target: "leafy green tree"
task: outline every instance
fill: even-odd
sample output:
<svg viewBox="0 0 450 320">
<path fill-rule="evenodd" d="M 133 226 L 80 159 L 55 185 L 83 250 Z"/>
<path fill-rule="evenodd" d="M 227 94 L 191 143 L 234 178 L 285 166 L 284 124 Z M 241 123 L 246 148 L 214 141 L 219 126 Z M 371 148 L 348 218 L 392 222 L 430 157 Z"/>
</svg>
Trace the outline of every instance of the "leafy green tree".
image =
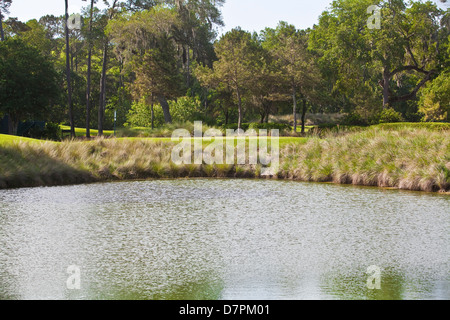
<svg viewBox="0 0 450 320">
<path fill-rule="evenodd" d="M 182 54 L 181 60 L 185 70 L 186 86 L 192 89 L 191 70 L 192 58 L 199 63 L 211 65 L 215 58 L 213 43 L 217 35 L 214 30 L 214 26 L 224 26 L 222 19 L 220 9 L 225 0 L 166 0 L 165 2 L 176 10 L 180 23 L 174 26 L 173 35 L 177 43 L 181 50 Z"/>
<path fill-rule="evenodd" d="M 212 69 L 200 65 L 196 70 L 196 74 L 202 84 L 215 87 L 222 86 L 230 89 L 236 97 L 238 108 L 238 128 L 241 128 L 243 116 L 243 100 L 244 94 L 259 67 L 261 60 L 258 54 L 258 43 L 252 38 L 251 34 L 238 28 L 235 28 L 224 35 L 216 44 L 215 48 L 218 60 L 214 62 Z"/>
<path fill-rule="evenodd" d="M 5 40 L 4 32 L 3 27 L 3 18 L 4 18 L 3 14 L 8 14 L 9 12 L 8 10 L 12 3 L 12 0 L 0 0 L 0 40 L 3 41 Z"/>
<path fill-rule="evenodd" d="M 359 98 L 380 96 L 384 108 L 396 103 L 415 99 L 420 89 L 438 73 L 441 36 L 440 18 L 444 13 L 431 2 L 410 1 L 408 5 L 402 0 L 381 1 L 363 0 L 336 0 L 331 5 L 330 10 L 323 13 L 311 36 L 311 45 L 315 50 L 319 51 L 327 62 L 337 67 L 338 77 L 335 85 L 357 102 Z M 369 28 L 368 19 L 368 8 L 377 4 L 381 15 L 381 23 L 380 28 Z M 406 82 L 413 84 L 407 93 L 404 89 Z"/>
<path fill-rule="evenodd" d="M 20 37 L 23 41 L 39 50 L 42 54 L 50 58 L 52 54 L 52 45 L 51 41 L 47 36 L 48 34 L 44 26 L 37 21 L 38 20 L 32 19 L 34 20 L 29 20 L 26 24 L 27 28 L 25 32 L 21 32 Z"/>
<path fill-rule="evenodd" d="M 426 86 L 421 95 L 419 105 L 419 111 L 425 115 L 423 120 L 428 121 L 448 121 L 450 112 L 450 72 L 445 72 L 440 75 Z"/>
<path fill-rule="evenodd" d="M 103 129 L 105 113 L 106 103 L 106 97 L 107 73 L 109 54 L 110 44 L 110 40 L 109 36 L 105 33 L 104 42 L 103 46 L 102 67 L 100 83 L 100 95 L 98 111 L 98 135 L 101 136 L 103 135 Z M 110 1 L 104 0 L 104 3 L 108 6 L 106 10 L 107 21 L 109 22 L 113 20 L 117 13 L 120 5 L 121 5 L 121 1 L 117 0 L 112 0 L 112 4 Z"/>
<path fill-rule="evenodd" d="M 87 68 L 86 85 L 86 137 L 90 139 L 90 125 L 91 101 L 90 103 L 91 97 L 91 72 L 92 64 L 93 36 L 93 27 L 94 9 L 94 5 L 97 0 L 91 0 L 89 11 L 89 24 L 87 36 L 88 48 Z"/>
<path fill-rule="evenodd" d="M 19 39 L 8 39 L 0 43 L 0 112 L 10 115 L 11 124 L 9 130 L 9 134 L 16 134 L 18 125 L 20 121 L 33 118 L 42 119 L 46 118 L 46 111 L 54 99 L 57 99 L 58 93 L 57 74 L 51 62 L 46 58 L 35 48 L 25 43 Z"/>
<path fill-rule="evenodd" d="M 69 18 L 68 9 L 68 0 L 65 0 L 65 29 L 66 51 L 66 69 L 67 87 L 67 91 L 69 115 L 69 121 L 71 129 L 70 128 L 72 138 L 75 138 L 75 127 L 73 110 L 72 95 L 72 83 L 71 79 L 70 56 L 70 46 L 69 31 L 68 22 Z"/>
<path fill-rule="evenodd" d="M 118 58 L 124 61 L 129 71 L 135 73 L 135 84 L 130 86 L 136 95 L 143 94 L 152 103 L 157 99 L 163 110 L 166 123 L 170 123 L 172 120 L 167 99 L 174 98 L 180 94 L 180 81 L 175 49 L 172 34 L 173 26 L 178 23 L 176 11 L 158 5 L 149 10 L 135 13 L 131 15 L 124 15 L 109 24 L 107 32 L 116 45 L 115 51 Z"/>
<path fill-rule="evenodd" d="M 312 96 L 311 93 L 317 80 L 317 76 L 318 72 L 312 55 L 308 50 L 308 38 L 306 32 L 298 30 L 295 27 L 284 22 L 281 22 L 276 29 L 266 29 L 263 33 L 263 44 L 270 52 L 273 56 L 276 65 L 280 71 L 280 81 L 285 82 L 286 86 L 290 88 L 293 104 L 294 126 L 294 132 L 297 132 L 297 97 L 300 97 L 303 102 L 302 121 L 302 131 L 304 134 L 304 119 L 306 112 L 308 98 Z"/>
<path fill-rule="evenodd" d="M 154 128 L 154 113 L 153 109 L 156 97 L 162 97 L 171 98 L 179 95 L 181 86 L 181 78 L 175 58 L 175 49 L 169 41 L 165 41 L 165 43 L 160 43 L 157 48 L 147 50 L 144 56 L 135 58 L 133 65 L 133 69 L 135 73 L 136 79 L 131 85 L 132 94 L 136 97 L 142 97 L 151 105 L 151 127 Z"/>
<path fill-rule="evenodd" d="M 159 105 L 154 106 L 153 112 L 150 108 L 149 104 L 143 99 L 142 100 L 133 102 L 131 107 L 127 115 L 127 121 L 124 126 L 137 127 L 150 127 L 152 122 L 152 116 L 153 118 L 153 123 L 155 127 L 157 127 L 164 124 L 164 117 L 162 109 Z"/>
</svg>

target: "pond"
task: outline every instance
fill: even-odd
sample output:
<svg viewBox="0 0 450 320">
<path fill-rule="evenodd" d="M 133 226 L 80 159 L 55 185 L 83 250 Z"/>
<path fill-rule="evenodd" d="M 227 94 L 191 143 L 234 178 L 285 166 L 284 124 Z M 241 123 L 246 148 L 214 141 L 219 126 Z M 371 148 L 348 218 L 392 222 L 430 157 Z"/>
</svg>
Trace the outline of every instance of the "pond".
<svg viewBox="0 0 450 320">
<path fill-rule="evenodd" d="M 449 232 L 450 196 L 444 195 L 328 184 L 265 180 L 234 180 L 192 179 L 106 183 L 72 186 L 0 190 L 0 299 L 118 299 L 187 300 L 210 299 L 214 300 L 393 299 L 449 299 Z M 370 266 L 379 273 L 367 272 Z"/>
</svg>

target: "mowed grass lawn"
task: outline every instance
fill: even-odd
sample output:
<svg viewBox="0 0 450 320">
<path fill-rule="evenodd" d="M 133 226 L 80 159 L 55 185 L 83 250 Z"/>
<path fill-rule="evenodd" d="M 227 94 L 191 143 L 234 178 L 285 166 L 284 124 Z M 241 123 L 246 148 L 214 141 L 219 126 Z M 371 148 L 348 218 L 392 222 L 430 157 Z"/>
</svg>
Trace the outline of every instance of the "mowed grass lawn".
<svg viewBox="0 0 450 320">
<path fill-rule="evenodd" d="M 0 146 L 3 145 L 11 144 L 21 142 L 36 143 L 42 141 L 40 140 L 23 137 L 14 136 L 12 135 L 0 134 Z"/>
<path fill-rule="evenodd" d="M 85 137 L 86 135 L 86 129 L 84 128 L 75 128 L 75 135 L 78 137 Z M 112 130 L 104 130 L 104 135 L 107 136 L 112 136 L 114 135 L 114 131 Z M 97 136 L 98 134 L 98 130 L 92 129 L 90 131 L 91 136 Z M 61 128 L 61 130 L 70 130 L 70 126 L 60 126 Z"/>
</svg>

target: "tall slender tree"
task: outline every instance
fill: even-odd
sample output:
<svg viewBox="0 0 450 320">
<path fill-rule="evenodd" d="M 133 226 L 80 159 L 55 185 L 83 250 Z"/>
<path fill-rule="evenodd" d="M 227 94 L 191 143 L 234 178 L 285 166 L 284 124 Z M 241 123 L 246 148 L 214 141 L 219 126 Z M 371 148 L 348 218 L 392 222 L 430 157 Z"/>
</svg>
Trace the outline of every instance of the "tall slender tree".
<svg viewBox="0 0 450 320">
<path fill-rule="evenodd" d="M 143 67 L 152 69 L 161 75 L 162 79 L 155 79 L 158 83 L 150 85 L 148 89 L 153 92 L 153 98 L 159 102 L 163 110 L 165 123 L 171 123 L 172 119 L 167 99 L 176 96 L 179 89 L 177 78 L 179 70 L 175 68 L 176 64 L 173 60 L 173 56 L 174 52 L 173 47 L 172 32 L 173 28 L 178 22 L 176 13 L 171 9 L 162 6 L 158 6 L 149 10 L 137 12 L 129 17 L 123 17 L 108 24 L 108 34 L 113 40 L 116 45 L 116 52 L 126 63 L 133 62 L 136 68 L 136 61 L 143 63 Z M 138 79 L 151 78 L 152 76 L 147 69 L 147 74 L 144 72 L 137 72 Z M 143 59 L 146 54 L 146 59 Z M 147 91 L 147 96 L 150 97 Z"/>
<path fill-rule="evenodd" d="M 295 26 L 287 24 L 286 22 L 280 22 L 279 26 L 275 29 L 267 29 L 263 32 L 264 44 L 267 49 L 271 52 L 280 71 L 284 82 L 291 88 L 291 93 L 293 104 L 293 118 L 294 116 L 293 127 L 295 133 L 297 129 L 298 98 L 299 96 L 303 103 L 302 118 L 303 125 L 304 121 L 307 94 L 313 83 L 313 77 L 316 72 L 313 68 L 314 62 L 308 50 L 308 46 L 306 33 L 300 30 L 296 30 Z M 301 130 L 304 131 L 304 124 Z"/>
<path fill-rule="evenodd" d="M 105 35 L 104 45 L 103 50 L 102 65 L 102 69 L 100 81 L 100 93 L 98 113 L 98 136 L 102 136 L 103 134 L 104 119 L 106 103 L 106 83 L 107 74 L 106 76 L 107 69 L 107 65 L 109 57 L 109 52 L 110 40 L 108 35 Z M 120 2 L 119 0 L 114 0 L 107 10 L 107 15 L 108 21 L 111 21 L 114 17 Z M 105 0 L 105 4 L 109 4 L 109 2 Z"/>
<path fill-rule="evenodd" d="M 87 70 L 86 101 L 86 137 L 90 139 L 90 114 L 91 110 L 90 106 L 91 92 L 91 75 L 92 53 L 92 36 L 93 20 L 93 16 L 94 4 L 97 0 L 91 0 L 90 9 L 89 25 L 88 36 L 88 55 Z"/>
<path fill-rule="evenodd" d="M 69 19 L 68 6 L 68 0 L 65 0 L 65 29 L 66 51 L 66 75 L 67 83 L 68 97 L 69 119 L 71 130 L 70 128 L 72 138 L 75 138 L 75 128 L 73 111 L 72 94 L 71 74 L 70 55 L 70 49 L 69 30 L 68 23 Z"/>
<path fill-rule="evenodd" d="M 238 109 L 238 127 L 240 130 L 243 119 L 244 105 L 243 100 L 244 94 L 255 75 L 262 60 L 259 54 L 258 45 L 249 33 L 238 28 L 235 28 L 224 35 L 216 45 L 216 53 L 219 60 L 214 62 L 212 70 L 207 67 L 199 66 L 195 72 L 200 81 L 203 85 L 216 86 L 225 86 L 230 88 L 236 97 Z"/>
</svg>

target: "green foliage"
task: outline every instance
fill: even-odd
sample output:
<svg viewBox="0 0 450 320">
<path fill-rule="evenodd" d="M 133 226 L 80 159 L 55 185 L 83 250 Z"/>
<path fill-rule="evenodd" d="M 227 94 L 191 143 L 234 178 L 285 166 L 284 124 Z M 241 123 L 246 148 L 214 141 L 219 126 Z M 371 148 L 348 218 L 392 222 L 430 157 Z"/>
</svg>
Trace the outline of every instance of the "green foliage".
<svg viewBox="0 0 450 320">
<path fill-rule="evenodd" d="M 224 131 L 229 129 L 232 130 L 237 130 L 238 128 L 238 124 L 236 123 L 231 124 L 223 125 L 222 128 Z M 250 123 L 241 123 L 241 129 L 245 131 L 247 131 L 249 129 L 250 125 Z"/>
<path fill-rule="evenodd" d="M 270 131 L 271 130 L 279 130 L 281 135 L 282 134 L 292 130 L 292 128 L 290 125 L 282 123 L 242 123 L 241 125 L 241 129 L 245 131 L 252 129 L 257 131 L 262 129 Z M 237 130 L 238 128 L 238 124 L 234 123 L 236 124 L 232 124 L 224 125 L 221 128 L 225 133 L 227 129 Z"/>
<path fill-rule="evenodd" d="M 43 130 L 38 127 L 35 127 L 30 130 L 30 138 L 48 140 L 58 141 L 60 140 L 62 135 L 61 128 L 59 124 L 55 123 L 47 122 Z"/>
<path fill-rule="evenodd" d="M 422 94 L 420 98 L 419 107 L 419 111 L 424 114 L 423 121 L 448 121 L 450 112 L 450 72 L 445 72 L 447 73 L 443 73 L 439 76 L 424 89 Z"/>
<path fill-rule="evenodd" d="M 133 102 L 131 108 L 128 113 L 127 117 L 127 121 L 124 126 L 131 127 L 151 127 L 151 121 L 152 117 L 151 112 L 151 106 L 146 103 L 142 99 L 141 101 Z M 154 124 L 156 127 L 160 126 L 164 124 L 164 117 L 162 109 L 159 105 L 154 105 Z"/>
<path fill-rule="evenodd" d="M 360 114 L 356 113 L 351 113 L 347 115 L 346 115 L 342 122 L 343 125 L 354 126 L 364 126 L 368 125 L 368 124 L 367 120 L 363 119 Z"/>
<path fill-rule="evenodd" d="M 35 118 L 42 119 L 46 117 L 51 101 L 57 98 L 58 92 L 57 74 L 53 65 L 48 59 L 42 56 L 38 50 L 26 44 L 21 39 L 8 39 L 0 44 L 0 112 L 10 115 L 14 123 L 17 125 L 19 121 Z"/>
<path fill-rule="evenodd" d="M 169 102 L 170 109 L 173 121 L 178 123 L 199 121 L 203 119 L 204 117 L 203 111 L 201 106 L 201 102 L 198 97 L 193 97 L 185 96 Z"/>
<path fill-rule="evenodd" d="M 286 131 L 291 131 L 292 129 L 292 127 L 290 125 L 282 123 L 252 123 L 249 125 L 249 129 L 261 130 L 262 129 L 270 131 L 271 130 L 278 130 L 281 132 L 279 133 Z"/>
<path fill-rule="evenodd" d="M 383 110 L 379 113 L 371 120 L 372 124 L 381 123 L 395 123 L 404 121 L 404 120 L 400 112 L 398 112 L 391 108 L 388 108 Z"/>
<path fill-rule="evenodd" d="M 398 108 L 396 104 L 406 101 L 413 101 L 422 87 L 439 69 L 443 62 L 440 56 L 446 46 L 448 31 L 442 24 L 440 19 L 444 12 L 431 2 L 413 1 L 407 2 L 402 0 L 394 1 L 380 0 L 376 1 L 368 0 L 341 0 L 332 2 L 330 10 L 323 13 L 318 24 L 311 33 L 310 47 L 322 54 L 321 65 L 335 81 L 333 91 L 337 94 L 344 94 L 353 105 L 348 109 L 361 108 L 368 117 L 371 111 L 382 102 L 385 107 L 389 106 Z M 367 23 L 370 16 L 367 12 L 367 8 L 372 5 L 377 5 L 381 11 L 381 29 L 369 29 Z"/>
<path fill-rule="evenodd" d="M 225 0 L 153 1 L 120 0 L 113 10 L 93 9 L 92 32 L 89 27 L 89 8 L 83 11 L 84 28 L 70 31 L 70 53 L 74 122 L 77 127 L 85 126 L 86 114 L 87 58 L 91 43 L 92 48 L 91 93 L 91 126 L 97 126 L 103 54 L 107 42 L 106 71 L 107 78 L 106 107 L 103 121 L 105 128 L 112 129 L 114 122 L 113 113 L 117 110 L 117 126 L 151 126 L 150 106 L 154 103 L 155 125 L 160 127 L 170 116 L 175 123 L 200 120 L 211 126 L 220 126 L 227 123 L 259 121 L 267 122 L 270 116 L 292 113 L 294 96 L 300 113 L 303 100 L 306 112 L 320 114 L 332 112 L 348 115 L 339 125 L 359 126 L 384 122 L 401 121 L 400 111 L 406 121 L 448 121 L 450 102 L 450 55 L 449 14 L 439 10 L 433 2 L 397 0 L 334 0 L 313 29 L 299 30 L 293 25 L 281 21 L 276 28 L 267 28 L 259 33 L 250 33 L 237 27 L 217 40 L 215 26 L 223 25 L 220 9 Z M 49 15 L 22 23 L 14 17 L 4 21 L 6 40 L 3 50 L 9 41 L 21 39 L 24 49 L 17 48 L 0 54 L 0 115 L 11 114 L 16 122 L 33 118 L 67 124 L 67 91 L 65 77 L 65 59 L 64 18 Z M 381 30 L 367 29 L 367 7 L 378 4 L 382 13 Z M 11 1 L 3 0 L 2 13 L 6 12 Z M 249 123 L 241 125 L 245 131 L 250 127 Z M 50 72 L 36 72 L 46 67 Z M 382 111 L 383 106 L 393 108 Z M 30 70 L 32 77 L 25 76 Z M 235 129 L 236 125 L 226 126 Z"/>
</svg>

